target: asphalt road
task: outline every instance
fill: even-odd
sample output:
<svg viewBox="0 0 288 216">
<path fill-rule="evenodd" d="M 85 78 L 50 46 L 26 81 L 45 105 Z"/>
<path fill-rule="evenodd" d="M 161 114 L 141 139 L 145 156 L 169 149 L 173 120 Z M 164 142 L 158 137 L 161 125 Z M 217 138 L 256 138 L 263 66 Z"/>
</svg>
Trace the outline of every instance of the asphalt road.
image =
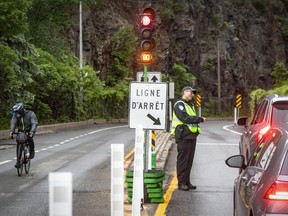
<svg viewBox="0 0 288 216">
<path fill-rule="evenodd" d="M 166 215 L 169 216 L 179 215 L 184 216 L 232 216 L 233 190 L 233 183 L 239 170 L 227 167 L 224 161 L 230 156 L 238 153 L 238 146 L 240 135 L 242 128 L 234 126 L 233 122 L 217 121 L 206 121 L 202 126 L 202 134 L 198 136 L 197 144 L 194 162 L 191 175 L 191 182 L 197 186 L 197 190 L 181 191 L 175 188 L 166 210 Z M 177 149 L 176 145 L 173 145 L 167 167 L 167 173 L 171 175 L 170 179 L 172 179 L 176 161 Z"/>
<path fill-rule="evenodd" d="M 135 131 L 128 128 L 127 125 L 93 125 L 85 128 L 74 130 L 68 130 L 53 134 L 35 135 L 36 149 L 36 157 L 32 160 L 30 173 L 18 177 L 16 169 L 14 168 L 15 160 L 15 147 L 0 150 L 0 216 L 35 215 L 49 215 L 49 187 L 48 176 L 49 172 L 72 172 L 73 176 L 73 216 L 94 215 L 110 215 L 110 154 L 110 145 L 113 143 L 123 143 L 125 146 L 125 154 L 132 150 L 134 142 Z"/>
<path fill-rule="evenodd" d="M 53 172 L 73 172 L 73 216 L 110 215 L 110 144 L 115 143 L 123 143 L 125 147 L 125 156 L 133 149 L 134 145 L 135 130 L 129 128 L 125 125 L 93 125 L 76 129 L 63 130 L 53 134 L 36 135 L 35 139 L 37 152 L 35 157 L 32 161 L 30 173 L 19 177 L 15 168 L 15 146 L 0 150 L 0 216 L 23 215 L 49 215 L 49 190 L 48 173 Z M 199 136 L 196 151 L 196 155 L 191 175 L 192 183 L 197 185 L 197 190 L 186 192 L 174 190 L 166 210 L 167 215 L 219 216 L 232 215 L 232 190 L 233 182 L 237 174 L 237 170 L 229 168 L 223 162 L 229 156 L 238 153 L 239 135 L 223 129 L 224 125 L 233 125 L 233 122 L 213 121 L 208 121 L 203 124 L 203 133 Z M 167 162 L 165 188 L 167 189 L 171 183 L 175 169 L 176 153 L 176 148 L 174 144 Z M 155 204 L 145 204 L 146 214 L 154 215 L 159 206 Z M 229 129 L 240 130 L 233 126 Z"/>
</svg>

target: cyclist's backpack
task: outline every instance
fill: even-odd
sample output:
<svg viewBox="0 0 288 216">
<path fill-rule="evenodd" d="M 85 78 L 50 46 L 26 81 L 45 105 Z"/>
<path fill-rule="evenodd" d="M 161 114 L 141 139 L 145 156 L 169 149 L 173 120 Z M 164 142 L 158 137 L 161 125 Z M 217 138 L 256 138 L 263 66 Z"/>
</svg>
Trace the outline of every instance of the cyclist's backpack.
<svg viewBox="0 0 288 216">
<path fill-rule="evenodd" d="M 17 142 L 21 144 L 25 143 L 27 139 L 27 137 L 26 133 L 18 133 L 16 137 Z"/>
</svg>

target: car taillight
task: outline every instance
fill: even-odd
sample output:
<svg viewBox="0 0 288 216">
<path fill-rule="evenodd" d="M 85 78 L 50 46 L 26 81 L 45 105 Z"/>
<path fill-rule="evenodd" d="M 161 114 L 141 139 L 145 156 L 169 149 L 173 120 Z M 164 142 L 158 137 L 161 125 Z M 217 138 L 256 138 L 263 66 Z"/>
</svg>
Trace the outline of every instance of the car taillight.
<svg viewBox="0 0 288 216">
<path fill-rule="evenodd" d="M 259 143 L 259 142 L 263 137 L 269 130 L 270 129 L 270 125 L 267 125 L 267 126 L 261 129 L 258 133 L 257 139 L 257 143 Z"/>
<path fill-rule="evenodd" d="M 265 199 L 273 200 L 277 200 L 288 201 L 288 182 L 286 181 L 275 181 L 268 190 L 266 194 L 265 195 Z"/>
</svg>

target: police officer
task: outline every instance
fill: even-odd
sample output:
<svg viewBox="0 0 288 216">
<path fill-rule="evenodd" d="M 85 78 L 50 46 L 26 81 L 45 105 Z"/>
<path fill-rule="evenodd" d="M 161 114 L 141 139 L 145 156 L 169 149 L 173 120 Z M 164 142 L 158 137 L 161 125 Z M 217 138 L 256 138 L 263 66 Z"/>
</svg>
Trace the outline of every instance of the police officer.
<svg viewBox="0 0 288 216">
<path fill-rule="evenodd" d="M 190 189 L 196 189 L 196 186 L 191 184 L 190 179 L 190 174 L 193 162 L 195 152 L 196 144 L 196 139 L 198 135 L 202 132 L 198 123 L 203 122 L 205 118 L 199 117 L 196 114 L 195 108 L 191 103 L 192 98 L 196 94 L 196 90 L 189 86 L 185 86 L 181 91 L 182 97 L 175 104 L 173 110 L 173 117 L 172 121 L 171 134 L 175 137 L 175 141 L 177 144 L 177 152 L 178 152 L 176 165 L 177 169 L 178 189 L 180 190 L 187 191 Z"/>
<path fill-rule="evenodd" d="M 34 112 L 33 111 L 24 109 L 24 107 L 22 103 L 18 103 L 12 107 L 12 116 L 10 128 L 10 135 L 13 140 L 13 134 L 16 128 L 19 131 L 23 131 L 28 134 L 27 139 L 30 149 L 30 159 L 34 158 L 35 152 L 35 147 L 33 137 L 36 131 L 36 129 L 38 125 L 38 121 L 36 116 Z M 15 168 L 19 168 L 20 165 L 17 157 L 17 161 L 15 165 Z M 16 154 L 17 156 L 19 145 L 17 142 Z"/>
</svg>

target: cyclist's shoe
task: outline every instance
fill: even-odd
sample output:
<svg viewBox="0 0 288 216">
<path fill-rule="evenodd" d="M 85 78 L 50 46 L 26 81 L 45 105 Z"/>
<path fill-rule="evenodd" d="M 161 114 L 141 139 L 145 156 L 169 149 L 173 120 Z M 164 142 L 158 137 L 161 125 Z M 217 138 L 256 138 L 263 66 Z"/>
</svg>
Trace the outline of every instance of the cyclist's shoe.
<svg viewBox="0 0 288 216">
<path fill-rule="evenodd" d="M 15 165 L 15 168 L 20 168 L 20 163 L 18 161 Z"/>
<path fill-rule="evenodd" d="M 30 153 L 29 159 L 33 159 L 35 155 L 35 151 L 31 152 Z"/>
</svg>

